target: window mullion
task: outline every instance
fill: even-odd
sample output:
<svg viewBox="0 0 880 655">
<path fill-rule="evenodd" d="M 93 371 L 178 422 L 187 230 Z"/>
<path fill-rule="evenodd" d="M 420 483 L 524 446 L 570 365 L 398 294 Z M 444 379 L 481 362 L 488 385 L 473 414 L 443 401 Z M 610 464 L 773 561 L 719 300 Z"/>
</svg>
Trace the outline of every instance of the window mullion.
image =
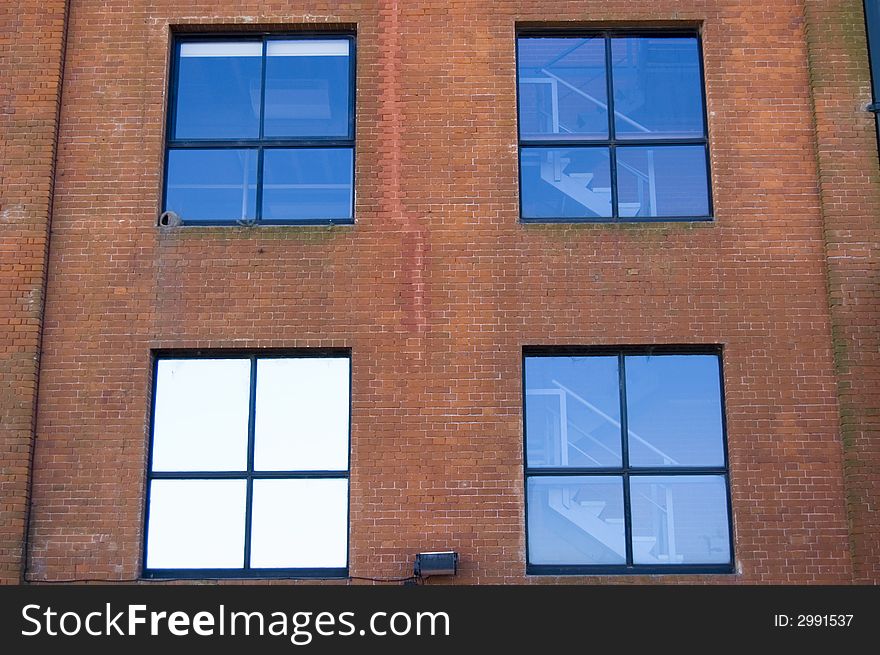
<svg viewBox="0 0 880 655">
<path fill-rule="evenodd" d="M 354 39 L 350 36 L 348 39 L 349 48 L 348 61 L 349 104 L 348 109 L 349 114 L 348 121 L 348 136 L 352 143 L 352 148 L 356 133 L 356 104 L 357 100 L 356 95 L 357 61 L 356 57 L 357 55 L 354 45 Z"/>
<path fill-rule="evenodd" d="M 166 127 L 166 143 L 173 141 L 176 137 L 176 122 L 179 89 L 178 91 L 179 79 L 180 57 L 182 42 L 178 41 L 174 46 L 173 59 L 171 75 L 171 91 L 169 95 L 168 124 Z"/>
<path fill-rule="evenodd" d="M 629 471 L 628 432 L 628 426 L 626 392 L 626 375 L 625 364 L 626 356 L 621 353 L 618 357 L 619 389 L 621 425 L 621 453 L 623 472 L 624 527 L 626 556 L 626 566 L 633 566 L 632 524 Z"/>
<path fill-rule="evenodd" d="M 257 360 L 255 356 L 250 358 L 251 363 L 250 378 L 249 401 L 247 464 L 246 498 L 245 513 L 245 536 L 243 569 L 250 570 L 252 520 L 253 486 L 255 439 L 255 418 L 257 371 Z"/>
<path fill-rule="evenodd" d="M 267 57 L 267 41 L 264 37 L 262 44 L 261 70 L 260 93 L 259 126 L 259 139 L 260 143 L 257 154 L 258 159 L 257 164 L 257 180 L 256 195 L 255 220 L 259 221 L 262 219 L 263 175 L 264 170 L 263 166 L 264 156 L 263 143 L 265 136 L 264 132 L 265 110 L 265 95 L 266 79 Z"/>
<path fill-rule="evenodd" d="M 264 148 L 262 144 L 257 147 L 257 181 L 255 205 L 255 219 L 259 222 L 262 218 L 263 193 L 264 183 L 263 179 L 264 171 Z"/>
<path fill-rule="evenodd" d="M 260 93 L 259 127 L 259 138 L 261 142 L 264 138 L 265 97 L 267 59 L 267 41 L 264 39 L 262 43 L 261 70 Z"/>
<path fill-rule="evenodd" d="M 605 48 L 606 83 L 609 148 L 610 184 L 611 188 L 612 220 L 619 219 L 619 209 L 617 181 L 616 144 L 613 89 L 611 37 L 607 34 L 604 36 Z"/>
</svg>

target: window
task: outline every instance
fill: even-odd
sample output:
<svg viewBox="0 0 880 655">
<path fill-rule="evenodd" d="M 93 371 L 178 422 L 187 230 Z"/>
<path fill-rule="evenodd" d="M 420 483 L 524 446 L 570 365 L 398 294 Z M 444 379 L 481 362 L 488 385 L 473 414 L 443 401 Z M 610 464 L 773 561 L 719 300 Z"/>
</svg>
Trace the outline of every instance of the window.
<svg viewBox="0 0 880 655">
<path fill-rule="evenodd" d="M 710 219 L 711 215 L 707 129 L 704 107 L 700 42 L 696 34 L 662 32 L 633 34 L 615 32 L 568 35 L 559 32 L 519 36 L 517 46 L 521 216 L 524 221 L 618 221 Z"/>
<path fill-rule="evenodd" d="M 879 143 L 880 141 L 880 120 L 878 120 L 880 112 L 880 0 L 864 0 L 864 6 L 867 35 L 869 62 L 871 71 L 872 93 L 872 103 L 868 106 L 868 110 L 874 113 Z"/>
<path fill-rule="evenodd" d="M 530 351 L 524 356 L 527 571 L 532 574 L 607 573 L 732 572 L 732 554 L 727 464 L 719 353 L 710 351 L 612 350 L 570 351 Z"/>
<path fill-rule="evenodd" d="M 335 577 L 347 575 L 350 369 L 348 355 L 305 356 L 159 357 L 156 362 L 148 488 L 144 569 L 145 577 Z"/>
<path fill-rule="evenodd" d="M 174 68 L 171 83 L 164 199 L 163 209 L 178 214 L 184 224 L 208 225 L 264 223 L 273 224 L 352 223 L 353 217 L 354 95 L 354 38 L 346 36 L 228 38 L 182 38 L 175 41 Z"/>
</svg>

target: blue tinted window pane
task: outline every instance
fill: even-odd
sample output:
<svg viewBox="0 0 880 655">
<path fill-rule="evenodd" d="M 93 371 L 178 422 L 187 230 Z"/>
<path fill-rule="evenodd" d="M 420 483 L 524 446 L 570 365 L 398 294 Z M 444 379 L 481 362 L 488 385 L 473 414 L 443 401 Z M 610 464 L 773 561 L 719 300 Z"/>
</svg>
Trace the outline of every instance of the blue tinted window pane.
<svg viewBox="0 0 880 655">
<path fill-rule="evenodd" d="M 267 46 L 264 134 L 270 137 L 334 136 L 345 137 L 349 135 L 349 116 L 350 94 L 349 67 L 349 39 L 304 39 L 291 41 L 269 40 Z"/>
<path fill-rule="evenodd" d="M 619 213 L 621 217 L 645 218 L 650 217 L 704 217 L 709 215 L 708 181 L 706 167 L 706 154 L 704 146 L 618 147 L 617 153 Z"/>
<path fill-rule="evenodd" d="M 528 563 L 538 565 L 583 565 L 622 564 L 626 562 L 622 478 L 610 476 L 580 477 L 553 477 L 530 477 L 527 484 L 528 520 Z"/>
<path fill-rule="evenodd" d="M 353 152 L 351 148 L 328 148 L 324 149 L 303 148 L 299 149 L 268 149 L 264 151 L 262 220 L 345 219 L 350 219 L 352 215 Z"/>
<path fill-rule="evenodd" d="M 262 52 L 262 44 L 258 42 L 206 42 L 202 43 L 181 43 L 179 53 L 174 132 L 176 139 L 208 139 L 255 138 L 259 136 Z"/>
<path fill-rule="evenodd" d="M 718 357 L 711 355 L 661 355 L 657 356 L 628 356 L 625 361 L 626 375 L 626 389 L 630 463 L 634 466 L 724 466 L 720 378 Z"/>
<path fill-rule="evenodd" d="M 185 222 L 252 219 L 256 218 L 257 151 L 249 149 L 178 149 L 168 151 L 168 162 L 165 209 L 177 212 Z"/>
<path fill-rule="evenodd" d="M 554 138 L 603 139 L 608 135 L 605 41 L 601 38 L 520 38 L 518 42 L 519 124 L 521 137 L 525 139 Z"/>
<path fill-rule="evenodd" d="M 612 216 L 611 201 L 610 159 L 607 148 L 530 148 L 521 149 L 522 210 L 524 218 L 592 218 Z"/>
<path fill-rule="evenodd" d="M 704 135 L 702 90 L 699 47 L 696 37 L 678 38 L 612 38 L 612 66 L 616 133 L 619 138 L 666 138 L 699 137 Z"/>
<path fill-rule="evenodd" d="M 590 357 L 530 357 L 525 360 L 527 466 L 532 467 L 609 467 L 622 465 L 618 357 L 594 356 Z"/>
<path fill-rule="evenodd" d="M 725 476 L 688 476 L 663 477 L 631 476 L 630 483 L 632 522 L 633 560 L 635 564 L 661 565 L 670 564 L 721 564 L 730 562 L 729 533 Z"/>
</svg>

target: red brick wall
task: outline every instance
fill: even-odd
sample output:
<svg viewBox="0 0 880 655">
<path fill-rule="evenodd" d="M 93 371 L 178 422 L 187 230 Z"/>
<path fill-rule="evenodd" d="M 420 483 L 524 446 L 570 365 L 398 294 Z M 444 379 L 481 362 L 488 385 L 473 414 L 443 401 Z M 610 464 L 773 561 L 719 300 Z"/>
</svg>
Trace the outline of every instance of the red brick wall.
<svg viewBox="0 0 880 655">
<path fill-rule="evenodd" d="M 347 346 L 353 351 L 351 573 L 356 576 L 408 575 L 416 551 L 449 548 L 461 553 L 461 583 L 607 581 L 611 578 L 526 578 L 523 519 L 521 355 L 523 345 L 723 343 L 737 576 L 662 577 L 669 582 L 848 582 L 852 580 L 825 260 L 826 228 L 821 211 L 802 0 L 664 0 L 320 2 L 80 1 L 71 10 L 38 414 L 30 574 L 33 580 L 84 578 L 131 579 L 139 575 L 152 348 Z M 332 227 L 157 229 L 170 25 L 358 25 L 357 225 Z M 518 223 L 514 42 L 515 24 L 545 21 L 702 23 L 716 222 L 699 224 L 525 225 Z"/>
<path fill-rule="evenodd" d="M 877 139 L 873 115 L 864 110 L 872 99 L 862 0 L 810 0 L 806 2 L 820 174 L 822 210 L 824 215 L 828 273 L 836 366 L 839 379 L 839 392 L 853 563 L 856 581 L 880 584 L 880 168 L 877 156 Z"/>
<path fill-rule="evenodd" d="M 19 582 L 22 565 L 22 549 L 28 505 L 28 482 L 31 454 L 49 224 L 64 36 L 65 2 L 53 0 L 37 3 L 27 0 L 5 0 L 0 6 L 0 583 Z"/>
</svg>

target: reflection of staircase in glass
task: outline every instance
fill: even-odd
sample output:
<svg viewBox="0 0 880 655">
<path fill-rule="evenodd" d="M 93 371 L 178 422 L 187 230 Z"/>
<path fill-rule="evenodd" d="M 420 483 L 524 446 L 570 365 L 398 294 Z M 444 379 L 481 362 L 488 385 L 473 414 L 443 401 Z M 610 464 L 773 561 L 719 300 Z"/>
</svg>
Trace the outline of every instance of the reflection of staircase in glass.
<svg viewBox="0 0 880 655">
<path fill-rule="evenodd" d="M 572 495 L 568 489 L 549 489 L 548 499 L 550 507 L 559 514 L 621 558 L 626 559 L 623 517 L 603 517 L 607 503 L 595 500 L 577 500 L 577 494 Z M 656 542 L 656 537 L 633 537 L 633 553 L 635 561 L 642 563 L 660 562 L 650 552 Z"/>
<path fill-rule="evenodd" d="M 590 187 L 594 174 L 584 172 L 566 172 L 571 159 L 560 155 L 556 150 L 547 152 L 547 158 L 542 160 L 540 166 L 540 174 L 542 179 L 595 214 L 600 217 L 608 217 L 612 216 L 611 203 L 611 187 Z M 640 203 L 618 202 L 619 215 L 623 217 L 633 217 L 638 215 L 641 207 Z"/>
<path fill-rule="evenodd" d="M 558 150 L 548 152 L 550 159 L 540 162 L 541 179 L 600 217 L 611 217 L 611 187 L 590 187 L 593 174 L 568 172 L 564 170 L 571 160 L 562 156 Z M 519 84 L 550 87 L 550 111 L 538 110 L 545 119 L 549 134 L 574 134 L 573 130 L 560 120 L 560 85 L 569 93 L 575 93 L 606 112 L 610 109 L 607 104 L 544 67 L 539 72 L 544 77 L 520 77 Z M 653 150 L 648 150 L 646 154 L 647 170 L 642 170 L 618 159 L 617 164 L 619 171 L 625 171 L 634 177 L 636 185 L 635 196 L 640 202 L 618 202 L 618 216 L 625 218 L 640 216 L 655 216 L 657 207 L 656 176 Z M 644 134 L 651 133 L 650 129 L 621 112 L 615 109 L 614 116 Z M 643 213 L 642 200 L 647 206 Z"/>
<path fill-rule="evenodd" d="M 625 541 L 622 517 L 605 516 L 607 503 L 601 500 L 582 499 L 579 492 L 573 493 L 565 487 L 548 490 L 548 503 L 551 509 L 619 556 L 625 557 Z M 654 535 L 632 535 L 633 562 L 641 564 L 682 562 L 684 558 L 677 551 L 673 493 L 667 485 L 662 504 L 645 494 L 637 491 L 639 499 L 650 504 L 654 519 Z M 558 397 L 559 409 L 551 413 L 559 422 L 559 429 L 555 432 L 558 442 L 553 449 L 557 463 L 564 467 L 569 465 L 569 449 L 574 450 L 599 465 L 598 461 L 570 440 L 573 430 L 613 455 L 613 451 L 571 420 L 568 415 L 568 398 L 584 406 L 593 413 L 621 430 L 623 424 L 554 378 L 551 382 L 555 388 L 533 388 L 526 391 L 527 395 Z M 637 442 L 661 458 L 664 466 L 678 466 L 679 462 L 630 429 L 628 438 Z M 658 534 L 663 537 L 658 544 Z"/>
</svg>

